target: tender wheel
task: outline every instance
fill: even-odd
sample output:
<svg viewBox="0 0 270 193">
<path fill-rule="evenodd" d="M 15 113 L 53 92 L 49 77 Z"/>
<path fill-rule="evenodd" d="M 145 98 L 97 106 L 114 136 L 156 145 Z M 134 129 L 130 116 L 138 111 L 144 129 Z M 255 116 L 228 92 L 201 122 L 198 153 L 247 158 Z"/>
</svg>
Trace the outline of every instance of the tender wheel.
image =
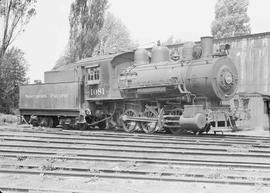
<svg viewBox="0 0 270 193">
<path fill-rule="evenodd" d="M 105 120 L 97 124 L 99 128 L 105 130 L 109 129 L 109 121 L 107 120 Z"/>
<path fill-rule="evenodd" d="M 49 117 L 43 117 L 45 118 L 41 118 L 40 125 L 40 126 L 45 127 L 52 128 L 53 126 L 53 118 Z"/>
<path fill-rule="evenodd" d="M 49 117 L 48 120 L 48 126 L 49 128 L 53 128 L 54 122 L 52 117 Z"/>
<path fill-rule="evenodd" d="M 156 127 L 158 122 L 156 121 L 152 122 L 144 122 L 140 123 L 141 128 L 142 128 L 145 133 L 154 133 L 156 131 Z M 148 109 L 147 108 L 143 114 L 145 117 L 152 118 L 156 118 L 157 116 L 156 114 Z"/>
<path fill-rule="evenodd" d="M 121 122 L 123 127 L 123 129 L 127 132 L 132 132 L 136 129 L 137 125 L 137 122 L 132 121 L 128 121 L 127 119 L 127 121 L 123 120 L 123 117 Z M 123 116 L 127 116 L 132 117 L 138 116 L 137 112 L 135 110 L 131 109 L 127 109 L 124 113 Z"/>
</svg>

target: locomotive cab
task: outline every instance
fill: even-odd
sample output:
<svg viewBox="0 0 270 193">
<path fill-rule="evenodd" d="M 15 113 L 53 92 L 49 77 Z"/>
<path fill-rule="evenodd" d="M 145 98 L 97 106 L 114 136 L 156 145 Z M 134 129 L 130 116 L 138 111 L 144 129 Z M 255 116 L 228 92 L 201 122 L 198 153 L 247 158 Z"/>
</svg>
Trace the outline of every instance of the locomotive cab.
<svg viewBox="0 0 270 193">
<path fill-rule="evenodd" d="M 111 54 L 103 56 L 99 56 L 92 58 L 88 58 L 80 61 L 77 63 L 84 68 L 85 79 L 84 80 L 84 99 L 82 107 L 83 111 L 90 109 L 92 119 L 87 119 L 88 126 L 93 127 L 97 126 L 102 129 L 109 128 L 109 120 L 114 126 L 118 120 L 113 120 L 112 117 L 115 113 L 117 107 L 115 103 L 119 103 L 120 104 L 123 99 L 120 93 L 118 86 L 118 79 L 119 75 L 122 70 L 127 68 L 134 63 L 134 52 L 126 52 L 124 53 Z"/>
</svg>

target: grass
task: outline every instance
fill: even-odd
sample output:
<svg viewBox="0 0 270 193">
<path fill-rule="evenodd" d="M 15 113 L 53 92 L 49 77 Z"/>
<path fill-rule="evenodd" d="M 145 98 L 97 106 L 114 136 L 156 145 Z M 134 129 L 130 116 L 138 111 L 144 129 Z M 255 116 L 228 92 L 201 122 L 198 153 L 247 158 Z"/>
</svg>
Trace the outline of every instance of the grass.
<svg viewBox="0 0 270 193">
<path fill-rule="evenodd" d="M 11 124 L 18 123 L 19 118 L 17 118 L 19 117 L 15 115 L 5 114 L 0 113 L 0 125 Z"/>
</svg>

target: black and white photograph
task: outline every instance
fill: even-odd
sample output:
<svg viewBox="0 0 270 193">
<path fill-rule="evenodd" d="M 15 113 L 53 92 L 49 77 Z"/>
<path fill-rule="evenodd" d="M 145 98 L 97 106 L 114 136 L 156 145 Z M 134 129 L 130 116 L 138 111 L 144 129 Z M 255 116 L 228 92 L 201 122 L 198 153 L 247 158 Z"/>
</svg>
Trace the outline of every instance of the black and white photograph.
<svg viewBox="0 0 270 193">
<path fill-rule="evenodd" d="M 0 193 L 262 193 L 270 193 L 270 0 L 79 0 L 0 0 Z"/>
</svg>

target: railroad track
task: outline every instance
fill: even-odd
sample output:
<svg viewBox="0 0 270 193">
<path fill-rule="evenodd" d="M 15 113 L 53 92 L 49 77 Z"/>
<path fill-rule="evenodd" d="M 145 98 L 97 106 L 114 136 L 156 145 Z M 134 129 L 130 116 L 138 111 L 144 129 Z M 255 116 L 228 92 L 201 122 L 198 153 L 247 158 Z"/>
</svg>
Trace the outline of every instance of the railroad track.
<svg viewBox="0 0 270 193">
<path fill-rule="evenodd" d="M 89 187 L 98 182 L 127 183 L 134 180 L 138 184 L 145 182 L 168 184 L 190 182 L 187 184 L 212 184 L 225 186 L 258 187 L 270 188 L 270 137 L 219 135 L 185 136 L 160 135 L 156 134 L 150 135 L 139 133 L 132 134 L 120 132 L 94 131 L 71 131 L 27 129 L 6 129 L 0 128 L 0 190 L 23 192 L 38 190 L 45 192 L 62 191 L 70 191 L 63 188 L 59 190 L 59 184 L 50 189 L 41 185 L 41 181 L 58 178 L 59 183 L 67 182 L 72 179 L 76 181 L 79 187 Z M 39 177 L 40 181 L 32 184 L 23 183 L 17 179 L 23 178 L 31 180 L 35 179 Z M 9 177 L 13 179 L 14 185 L 9 186 L 5 183 Z M 87 188 L 73 188 L 71 190 L 87 191 Z M 97 193 L 101 190 L 96 188 Z M 31 187 L 26 188 L 26 184 Z M 125 190 L 126 186 L 122 185 Z"/>
</svg>

